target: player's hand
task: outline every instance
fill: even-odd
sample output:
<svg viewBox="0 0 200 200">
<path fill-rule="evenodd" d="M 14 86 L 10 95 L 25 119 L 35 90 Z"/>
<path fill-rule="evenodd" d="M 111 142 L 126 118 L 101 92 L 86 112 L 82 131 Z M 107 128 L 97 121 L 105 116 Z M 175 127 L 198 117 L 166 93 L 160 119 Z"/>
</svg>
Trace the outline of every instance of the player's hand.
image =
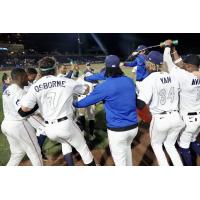
<svg viewBox="0 0 200 200">
<path fill-rule="evenodd" d="M 121 61 L 119 66 L 122 67 L 124 66 L 124 63 L 122 62 Z"/>
<path fill-rule="evenodd" d="M 73 64 L 71 64 L 71 71 L 74 71 L 75 67 L 75 65 Z"/>
<path fill-rule="evenodd" d="M 167 40 L 159 45 L 161 46 L 159 47 L 163 47 L 167 46 L 172 47 L 173 45 L 173 41 L 171 40 Z"/>
<path fill-rule="evenodd" d="M 79 69 L 80 69 L 78 65 L 75 65 L 74 69 L 75 71 L 79 71 Z"/>
<path fill-rule="evenodd" d="M 83 95 L 87 95 L 89 93 L 90 89 L 89 85 L 85 84 L 86 88 L 86 89 Z"/>
<path fill-rule="evenodd" d="M 132 56 L 134 56 L 138 55 L 139 52 L 136 51 L 132 53 Z"/>
</svg>

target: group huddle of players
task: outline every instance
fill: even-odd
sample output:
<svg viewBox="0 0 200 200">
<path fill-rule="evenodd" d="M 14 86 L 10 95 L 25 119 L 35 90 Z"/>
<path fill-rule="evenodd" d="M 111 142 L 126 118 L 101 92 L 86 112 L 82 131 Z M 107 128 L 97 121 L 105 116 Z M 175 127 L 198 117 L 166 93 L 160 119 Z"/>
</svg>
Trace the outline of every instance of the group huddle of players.
<svg viewBox="0 0 200 200">
<path fill-rule="evenodd" d="M 88 139 L 92 141 L 95 137 L 94 133 L 95 115 L 95 105 L 99 102 L 103 102 L 106 115 L 107 129 L 109 145 L 112 157 L 116 166 L 132 166 L 132 156 L 131 144 L 138 132 L 138 115 L 144 121 L 150 124 L 149 132 L 151 141 L 151 145 L 157 159 L 159 165 L 169 165 L 169 161 L 166 154 L 167 153 L 173 165 L 180 166 L 185 165 L 189 166 L 196 165 L 196 158 L 200 153 L 200 143 L 196 140 L 200 129 L 200 83 L 199 79 L 200 75 L 199 70 L 200 60 L 198 56 L 193 54 L 187 56 L 183 59 L 180 57 L 171 40 L 167 40 L 160 46 L 163 54 L 157 51 L 147 52 L 145 45 L 140 45 L 134 53 L 128 58 L 126 62 L 121 63 L 117 55 L 108 55 L 105 60 L 105 66 L 99 73 L 95 73 L 89 63 L 86 64 L 86 69 L 80 77 L 78 65 L 71 64 L 72 68 L 70 71 L 70 64 L 58 64 L 54 58 L 50 57 L 45 57 L 39 61 L 38 67 L 39 73 L 34 68 L 30 68 L 26 71 L 20 68 L 13 69 L 11 73 L 12 82 L 8 75 L 4 74 L 2 79 L 3 83 L 3 101 L 4 119 L 1 126 L 2 131 L 6 136 L 10 145 L 11 155 L 10 159 L 7 165 L 19 165 L 26 153 L 33 165 L 43 165 L 43 159 L 48 159 L 42 152 L 42 147 L 46 138 L 59 142 L 62 146 L 62 152 L 67 165 L 74 166 L 72 147 L 74 147 L 80 155 L 85 165 L 93 166 L 96 165 L 95 159 L 89 149 L 84 135 L 86 120 L 85 116 L 87 115 L 89 127 L 89 137 Z M 132 67 L 136 75 L 135 81 L 124 75 L 121 66 Z"/>
</svg>

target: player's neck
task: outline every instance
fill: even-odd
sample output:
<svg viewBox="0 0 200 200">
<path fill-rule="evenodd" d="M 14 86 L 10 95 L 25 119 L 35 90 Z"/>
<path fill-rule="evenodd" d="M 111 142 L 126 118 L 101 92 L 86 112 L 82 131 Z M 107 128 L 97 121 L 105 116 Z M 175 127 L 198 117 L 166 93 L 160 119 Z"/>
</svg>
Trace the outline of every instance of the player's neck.
<svg viewBox="0 0 200 200">
<path fill-rule="evenodd" d="M 24 86 L 20 84 L 18 84 L 18 83 L 13 81 L 13 84 L 22 89 L 24 89 Z"/>
</svg>

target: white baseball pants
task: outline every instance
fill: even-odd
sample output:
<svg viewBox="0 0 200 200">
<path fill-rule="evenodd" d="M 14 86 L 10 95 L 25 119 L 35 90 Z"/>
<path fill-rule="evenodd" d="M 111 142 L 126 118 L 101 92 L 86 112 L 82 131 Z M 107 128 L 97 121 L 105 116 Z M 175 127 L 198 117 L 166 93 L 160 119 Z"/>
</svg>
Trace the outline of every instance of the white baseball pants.
<svg viewBox="0 0 200 200">
<path fill-rule="evenodd" d="M 43 164 L 41 153 L 36 136 L 34 128 L 30 125 L 28 121 L 24 120 L 20 121 L 11 121 L 3 120 L 1 127 L 3 134 L 5 134 L 9 143 L 11 152 L 11 156 L 9 161 L 6 166 L 15 166 L 19 165 L 26 153 L 28 156 L 33 166 L 42 166 Z"/>
<path fill-rule="evenodd" d="M 184 116 L 183 114 L 183 119 L 186 125 L 186 126 L 182 133 L 181 134 L 178 142 L 180 147 L 185 148 L 189 148 L 191 142 L 197 141 L 196 140 L 196 139 L 200 131 L 200 114 L 196 115 L 189 115 L 185 114 Z"/>
<path fill-rule="evenodd" d="M 178 112 L 176 111 L 171 111 L 173 112 L 169 112 L 166 114 L 159 114 L 153 115 L 152 120 L 150 126 L 150 132 L 151 144 L 159 165 L 163 166 L 167 166 L 169 165 L 165 154 L 163 150 L 163 143 L 164 145 L 166 150 L 171 159 L 172 162 L 174 166 L 181 166 L 183 165 L 177 149 L 174 147 L 180 132 L 183 128 L 184 127 L 184 123 L 181 118 Z"/>
<path fill-rule="evenodd" d="M 42 134 L 42 135 L 46 135 L 44 130 L 45 126 L 44 120 L 39 116 L 37 115 L 33 115 L 31 116 L 27 119 L 28 121 L 31 125 L 36 131 L 36 135 L 38 136 Z"/>
<path fill-rule="evenodd" d="M 93 157 L 87 145 L 83 135 L 82 135 L 81 131 L 74 121 L 72 119 L 68 118 L 69 119 L 60 122 L 56 122 L 52 124 L 51 123 L 47 124 L 45 130 L 46 134 L 50 139 L 66 145 L 66 148 L 68 148 L 67 145 L 69 144 L 75 148 L 79 153 L 83 160 L 84 164 L 88 164 L 92 162 L 93 161 Z M 62 148 L 63 150 L 63 146 L 62 144 Z M 66 152 L 65 148 L 64 151 Z"/>
<path fill-rule="evenodd" d="M 132 159 L 132 155 L 131 144 L 133 141 L 133 140 L 137 134 L 138 130 L 138 128 L 136 128 L 126 131 L 119 132 L 108 130 L 107 129 L 108 135 L 109 145 L 112 157 L 116 166 L 132 166 L 133 164 Z"/>
</svg>

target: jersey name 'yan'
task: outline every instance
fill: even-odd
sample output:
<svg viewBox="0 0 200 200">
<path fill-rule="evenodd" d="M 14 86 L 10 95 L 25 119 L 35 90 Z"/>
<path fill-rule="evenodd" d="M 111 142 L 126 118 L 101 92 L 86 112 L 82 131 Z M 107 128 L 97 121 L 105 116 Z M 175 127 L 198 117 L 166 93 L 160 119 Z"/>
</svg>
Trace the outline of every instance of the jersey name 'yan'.
<svg viewBox="0 0 200 200">
<path fill-rule="evenodd" d="M 150 110 L 152 114 L 157 114 L 161 113 L 165 111 L 171 111 L 178 110 L 179 92 L 179 85 L 175 78 L 171 77 L 169 73 L 163 72 L 155 72 L 151 74 L 141 82 L 141 89 L 139 93 L 138 98 L 142 100 L 147 104 L 149 105 Z"/>
</svg>

